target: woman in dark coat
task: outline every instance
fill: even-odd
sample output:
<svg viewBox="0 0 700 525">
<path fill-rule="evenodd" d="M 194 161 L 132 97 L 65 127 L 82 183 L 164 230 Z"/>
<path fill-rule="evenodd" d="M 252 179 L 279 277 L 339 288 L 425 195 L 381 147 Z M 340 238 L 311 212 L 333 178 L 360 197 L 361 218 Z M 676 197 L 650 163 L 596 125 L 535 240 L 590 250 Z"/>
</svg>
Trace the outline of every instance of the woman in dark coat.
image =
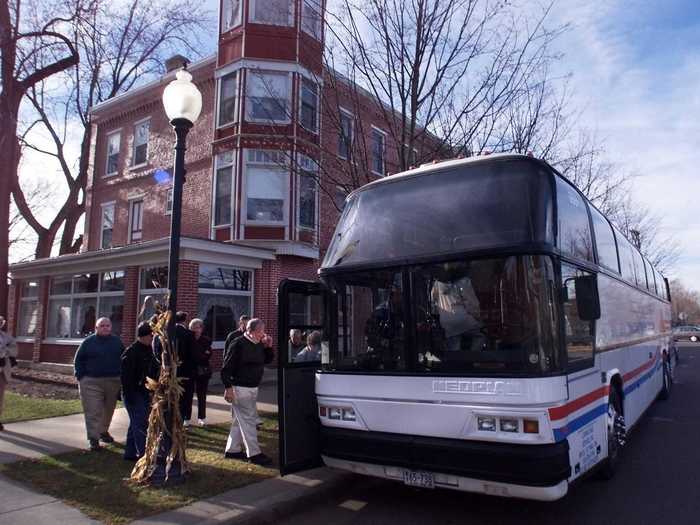
<svg viewBox="0 0 700 525">
<path fill-rule="evenodd" d="M 204 324 L 201 319 L 196 318 L 191 320 L 189 327 L 190 331 L 194 334 L 194 357 L 197 364 L 195 383 L 195 388 L 198 404 L 198 408 L 197 413 L 199 426 L 206 426 L 206 401 L 208 386 L 212 373 L 210 365 L 211 352 L 211 340 L 203 334 Z"/>
</svg>

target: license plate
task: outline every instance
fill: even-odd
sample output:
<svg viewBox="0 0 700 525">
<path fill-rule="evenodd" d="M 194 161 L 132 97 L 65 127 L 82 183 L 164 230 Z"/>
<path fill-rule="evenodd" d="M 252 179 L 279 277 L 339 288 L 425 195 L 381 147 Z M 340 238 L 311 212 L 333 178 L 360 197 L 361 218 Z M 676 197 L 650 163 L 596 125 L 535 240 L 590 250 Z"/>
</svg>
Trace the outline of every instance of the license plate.
<svg viewBox="0 0 700 525">
<path fill-rule="evenodd" d="M 403 470 L 403 480 L 405 485 L 424 488 L 428 488 L 432 489 L 435 488 L 434 474 L 430 472 Z"/>
</svg>

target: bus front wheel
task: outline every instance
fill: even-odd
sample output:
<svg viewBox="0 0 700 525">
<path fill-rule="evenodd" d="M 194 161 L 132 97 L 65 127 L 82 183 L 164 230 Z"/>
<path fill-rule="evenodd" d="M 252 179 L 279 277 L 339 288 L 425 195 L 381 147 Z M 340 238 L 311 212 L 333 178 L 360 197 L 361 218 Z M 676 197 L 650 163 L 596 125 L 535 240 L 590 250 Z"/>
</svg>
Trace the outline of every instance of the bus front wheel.
<svg viewBox="0 0 700 525">
<path fill-rule="evenodd" d="M 612 478 L 617 470 L 621 453 L 626 441 L 626 429 L 621 399 L 616 388 L 611 386 L 606 417 L 606 426 L 608 454 L 601 469 L 600 474 L 602 478 L 608 480 Z"/>
</svg>

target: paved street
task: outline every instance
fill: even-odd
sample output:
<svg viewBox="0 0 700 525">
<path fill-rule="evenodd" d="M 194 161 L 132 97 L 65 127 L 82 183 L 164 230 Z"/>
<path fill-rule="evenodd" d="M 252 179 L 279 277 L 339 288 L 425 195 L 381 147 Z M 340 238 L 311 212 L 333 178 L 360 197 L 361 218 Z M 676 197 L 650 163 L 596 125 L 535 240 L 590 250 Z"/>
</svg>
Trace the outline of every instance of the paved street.
<svg viewBox="0 0 700 525">
<path fill-rule="evenodd" d="M 574 487 L 566 498 L 554 503 L 545 503 L 506 499 L 441 490 L 431 491 L 413 489 L 400 484 L 358 477 L 343 496 L 294 516 L 281 523 L 287 525 L 340 524 L 425 524 L 429 523 L 492 524 L 530 523 L 545 524 L 700 524 L 700 363 L 700 345 L 681 345 L 681 363 L 676 372 L 676 382 L 670 401 L 656 401 L 631 434 L 620 471 L 614 480 L 607 482 L 589 478 Z"/>
</svg>

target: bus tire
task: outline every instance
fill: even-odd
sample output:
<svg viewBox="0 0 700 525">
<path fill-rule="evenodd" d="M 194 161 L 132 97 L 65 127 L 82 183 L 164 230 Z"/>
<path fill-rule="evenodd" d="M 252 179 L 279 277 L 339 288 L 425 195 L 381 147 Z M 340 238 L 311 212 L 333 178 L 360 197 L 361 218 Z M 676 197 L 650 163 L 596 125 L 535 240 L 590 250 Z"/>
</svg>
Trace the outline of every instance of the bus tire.
<svg viewBox="0 0 700 525">
<path fill-rule="evenodd" d="M 622 403 L 617 389 L 611 385 L 608 404 L 608 409 L 606 415 L 606 431 L 608 450 L 608 456 L 604 461 L 600 471 L 600 477 L 605 480 L 609 480 L 613 478 L 618 468 L 621 453 L 626 441 L 626 429 L 624 417 L 622 410 Z"/>
<path fill-rule="evenodd" d="M 666 400 L 670 398 L 672 388 L 673 384 L 673 380 L 670 361 L 670 357 L 664 356 L 663 365 L 663 371 L 662 375 L 663 379 L 663 385 L 661 390 L 659 394 L 659 399 Z"/>
</svg>

